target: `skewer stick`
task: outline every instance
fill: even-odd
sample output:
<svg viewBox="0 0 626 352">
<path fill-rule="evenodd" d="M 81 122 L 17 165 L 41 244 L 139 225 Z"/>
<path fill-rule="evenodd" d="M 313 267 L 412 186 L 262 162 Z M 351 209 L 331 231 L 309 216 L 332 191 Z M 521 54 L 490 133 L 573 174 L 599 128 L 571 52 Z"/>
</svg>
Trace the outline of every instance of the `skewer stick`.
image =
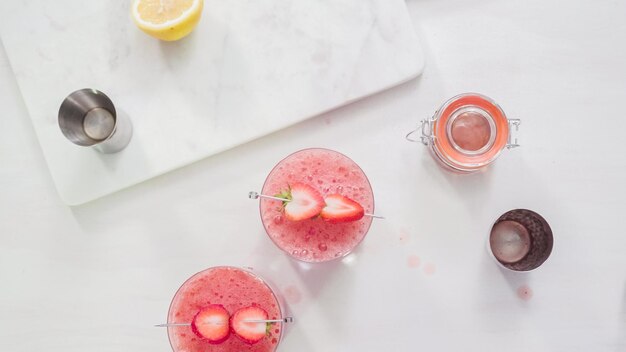
<svg viewBox="0 0 626 352">
<path fill-rule="evenodd" d="M 244 323 L 291 323 L 295 320 L 294 319 L 293 317 L 287 317 L 280 319 L 258 320 L 243 320 Z M 167 323 L 163 324 L 158 324 L 154 326 L 156 327 L 172 327 L 187 326 L 191 326 L 191 323 Z M 225 323 L 212 322 L 214 323 L 206 323 L 204 324 L 225 325 Z"/>
<path fill-rule="evenodd" d="M 191 326 L 191 323 L 167 323 L 163 324 L 159 324 L 153 326 L 155 327 L 170 327 L 187 326 Z M 221 325 L 223 324 L 218 324 Z"/>
<path fill-rule="evenodd" d="M 258 192 L 250 191 L 248 195 L 250 199 L 255 199 L 262 198 L 280 201 L 285 202 L 289 202 L 290 200 L 288 199 L 277 197 L 267 195 L 259 194 Z M 375 214 L 365 213 L 364 216 L 366 216 L 378 219 L 386 219 L 382 216 L 376 215 Z"/>
</svg>

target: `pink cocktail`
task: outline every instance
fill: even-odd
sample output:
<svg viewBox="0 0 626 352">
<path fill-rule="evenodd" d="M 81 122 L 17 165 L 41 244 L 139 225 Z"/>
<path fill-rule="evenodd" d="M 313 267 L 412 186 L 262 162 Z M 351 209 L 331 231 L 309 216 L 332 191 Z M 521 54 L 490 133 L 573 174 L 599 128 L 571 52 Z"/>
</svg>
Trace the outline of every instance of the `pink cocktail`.
<svg viewBox="0 0 626 352">
<path fill-rule="evenodd" d="M 231 314 L 241 308 L 249 306 L 256 306 L 266 310 L 269 319 L 283 319 L 283 311 L 278 297 L 268 284 L 250 271 L 237 268 L 224 266 L 210 268 L 196 274 L 187 280 L 179 289 L 172 300 L 168 314 L 168 324 L 187 323 L 192 322 L 197 312 L 210 305 L 221 305 Z M 232 332 L 224 342 L 217 344 L 210 344 L 195 334 L 190 326 L 168 326 L 168 335 L 173 352 L 238 352 L 245 351 L 266 352 L 275 351 L 281 339 L 283 332 L 282 324 L 272 324 L 266 337 L 254 344 L 250 344 L 240 339 Z"/>
<path fill-rule="evenodd" d="M 314 188 L 324 197 L 331 194 L 339 194 L 358 202 L 363 208 L 366 214 L 374 213 L 374 197 L 369 181 L 360 167 L 348 157 L 340 153 L 326 149 L 315 148 L 302 150 L 291 154 L 277 164 L 268 175 L 262 190 L 263 195 L 277 195 L 294 184 L 305 184 Z M 356 221 L 341 223 L 330 223 L 318 217 L 300 221 L 291 221 L 285 218 L 280 201 L 269 199 L 261 199 L 260 204 L 261 219 L 268 235 L 277 246 L 296 259 L 308 262 L 322 262 L 332 260 L 347 255 L 361 242 L 369 230 L 372 220 L 368 215 Z"/>
</svg>

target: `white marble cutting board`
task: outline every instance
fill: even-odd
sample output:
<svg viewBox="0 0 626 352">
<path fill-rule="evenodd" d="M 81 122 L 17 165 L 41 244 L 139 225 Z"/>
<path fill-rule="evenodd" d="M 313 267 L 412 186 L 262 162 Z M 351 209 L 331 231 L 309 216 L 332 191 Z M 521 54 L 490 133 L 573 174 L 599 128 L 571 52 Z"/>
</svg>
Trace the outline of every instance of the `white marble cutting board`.
<svg viewBox="0 0 626 352">
<path fill-rule="evenodd" d="M 423 66 L 423 56 L 403 0 L 261 0 L 206 0 L 201 23 L 190 36 L 178 42 L 168 43 L 153 39 L 137 29 L 130 18 L 130 1 L 24 0 L 20 1 L 0 1 L 0 34 L 58 191 L 67 204 L 78 205 L 267 134 L 318 114 L 391 87 L 419 75 Z M 118 109 L 130 116 L 134 126 L 134 135 L 128 147 L 118 154 L 103 155 L 91 149 L 76 146 L 65 140 L 57 125 L 57 114 L 60 103 L 69 92 L 86 87 L 100 89 L 111 97 Z"/>
</svg>

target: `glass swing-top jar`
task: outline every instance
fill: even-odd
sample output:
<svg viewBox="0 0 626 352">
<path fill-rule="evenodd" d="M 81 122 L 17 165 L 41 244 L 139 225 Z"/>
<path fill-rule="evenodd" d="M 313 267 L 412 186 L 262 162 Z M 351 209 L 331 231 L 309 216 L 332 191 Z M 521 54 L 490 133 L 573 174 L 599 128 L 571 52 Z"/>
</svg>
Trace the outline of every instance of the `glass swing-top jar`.
<svg viewBox="0 0 626 352">
<path fill-rule="evenodd" d="M 438 109 L 432 118 L 421 121 L 418 129 L 409 133 L 407 139 L 414 142 L 419 141 L 410 137 L 416 133 L 421 133 L 419 140 L 425 145 L 429 146 L 433 155 L 443 166 L 456 172 L 465 173 L 475 172 L 487 166 L 494 161 L 505 147 L 510 149 L 519 146 L 516 137 L 512 136 L 518 129 L 521 121 L 517 119 L 508 119 L 501 107 L 488 97 L 475 93 L 464 93 L 451 98 Z"/>
</svg>

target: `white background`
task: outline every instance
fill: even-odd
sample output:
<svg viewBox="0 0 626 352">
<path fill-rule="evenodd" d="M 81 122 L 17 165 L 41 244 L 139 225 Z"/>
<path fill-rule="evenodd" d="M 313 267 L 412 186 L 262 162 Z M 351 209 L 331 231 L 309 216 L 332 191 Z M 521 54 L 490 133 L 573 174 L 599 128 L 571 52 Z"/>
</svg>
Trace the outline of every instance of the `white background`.
<svg viewBox="0 0 626 352">
<path fill-rule="evenodd" d="M 428 58 L 423 77 L 402 86 L 75 209 L 63 205 L 55 190 L 3 51 L 0 62 L 0 351 L 170 351 L 165 331 L 151 326 L 164 321 L 172 294 L 188 276 L 207 267 L 226 264 L 252 266 L 289 293 L 290 309 L 297 320 L 280 346 L 280 351 L 626 351 L 626 158 L 624 154 L 626 82 L 626 1 L 578 1 L 408 0 L 408 6 Z M 290 152 L 313 145 L 335 149 L 352 157 L 366 171 L 375 192 L 378 213 L 388 218 L 374 223 L 362 246 L 343 262 L 305 267 L 289 259 L 266 238 L 258 214 L 258 203 L 246 198 L 247 191 L 259 189 L 272 166 Z M 486 173 L 464 176 L 448 174 L 439 168 L 421 145 L 405 142 L 404 135 L 452 95 L 474 90 L 493 97 L 511 118 L 522 118 L 521 148 L 505 153 Z M 503 212 L 522 206 L 542 213 L 555 231 L 554 255 L 539 269 L 529 274 L 510 274 L 499 269 L 486 254 L 485 243 L 490 224 Z M 526 284 L 534 295 L 523 301 L 515 291 Z M 408 265 L 410 258 L 421 260 L 417 268 Z"/>
<path fill-rule="evenodd" d="M 188 38 L 171 43 L 164 43 L 143 33 L 129 17 L 131 0 L 101 1 L 66 0 L 0 1 L 0 30 L 3 42 L 52 177 L 62 199 L 69 205 L 79 205 L 276 131 L 365 96 L 371 95 L 417 76 L 424 66 L 424 57 L 403 0 L 325 0 L 313 1 L 291 0 L 209 0 L 203 8 L 202 22 Z M 88 148 L 77 148 L 60 134 L 56 117 L 60 102 L 71 92 L 82 87 L 96 87 L 112 97 L 117 110 L 129 117 L 133 125 L 132 141 L 123 152 L 115 155 L 97 155 Z"/>
</svg>

